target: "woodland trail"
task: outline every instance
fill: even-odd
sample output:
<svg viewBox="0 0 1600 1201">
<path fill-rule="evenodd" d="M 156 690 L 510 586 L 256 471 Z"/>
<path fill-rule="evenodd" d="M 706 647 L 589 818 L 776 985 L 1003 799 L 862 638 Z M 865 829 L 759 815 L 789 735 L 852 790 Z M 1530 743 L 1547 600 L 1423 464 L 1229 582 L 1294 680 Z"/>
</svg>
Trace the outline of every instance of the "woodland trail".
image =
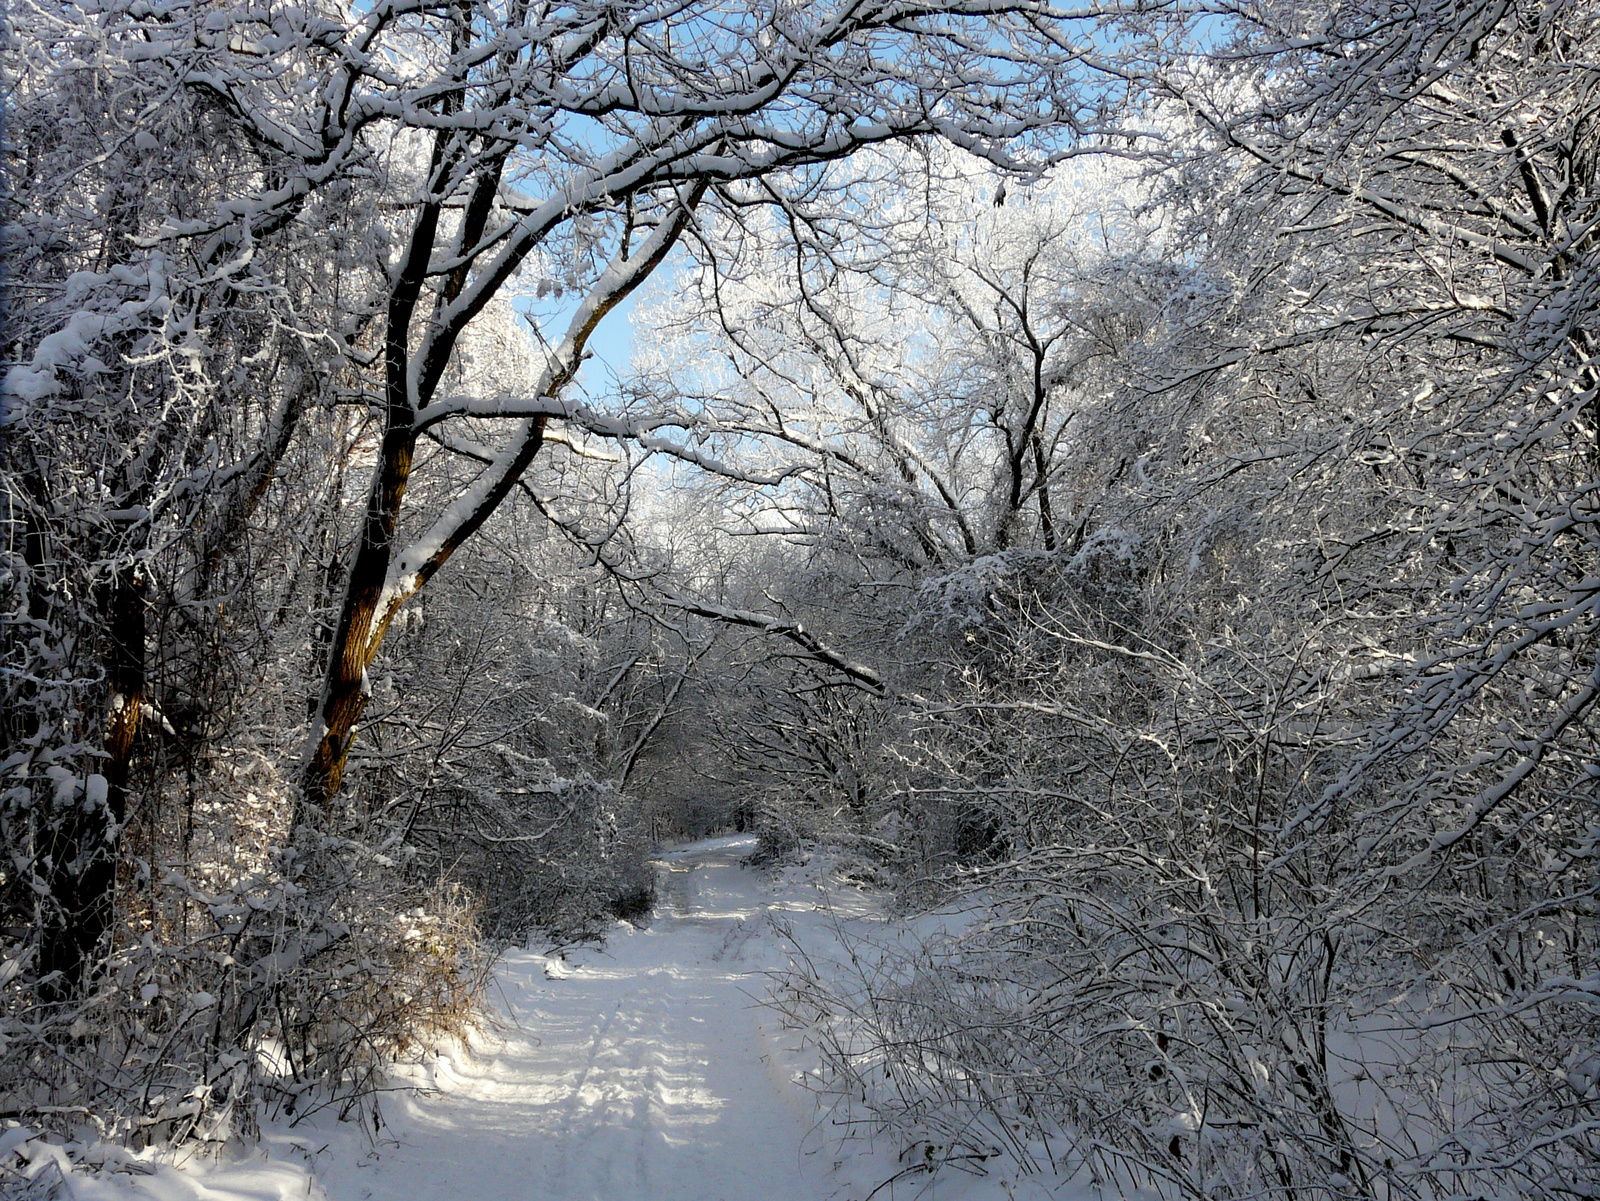
<svg viewBox="0 0 1600 1201">
<path fill-rule="evenodd" d="M 942 1172 L 935 1178 L 909 1169 L 894 1140 L 846 1139 L 796 1079 L 805 1065 L 788 1047 L 795 1039 L 758 1000 L 768 988 L 762 972 L 786 965 L 788 945 L 773 919 L 824 969 L 838 929 L 886 931 L 878 903 L 830 873 L 796 868 L 770 881 L 739 864 L 755 846 L 754 836 L 733 836 L 681 846 L 658 855 L 659 900 L 648 926 L 616 925 L 603 946 L 584 945 L 559 955 L 516 950 L 502 957 L 491 999 L 498 1016 L 491 1030 L 399 1069 L 380 1105 L 383 1124 L 377 1135 L 324 1109 L 298 1124 L 268 1121 L 259 1146 L 234 1163 L 189 1159 L 178 1168 L 155 1160 L 148 1174 L 73 1177 L 73 1201 L 630 1201 L 1032 1201 L 1087 1201 L 1094 1194 L 1057 1178 L 1017 1178 L 1011 1172 Z"/>
<path fill-rule="evenodd" d="M 453 1201 L 470 1197 L 566 1201 L 821 1201 L 839 1188 L 830 1178 L 826 1139 L 813 1131 L 814 1102 L 777 1063 L 771 1015 L 756 1006 L 767 945 L 776 941 L 766 914 L 797 901 L 763 894 L 738 861 L 754 847 L 753 837 L 737 836 L 693 844 L 661 855 L 663 884 L 656 913 L 645 929 L 619 925 L 603 947 L 568 951 L 566 960 L 525 951 L 508 954 L 499 975 L 502 1029 L 471 1055 L 440 1056 L 430 1064 L 433 1089 L 384 1100 L 386 1128 L 368 1155 L 318 1160 L 317 1180 L 332 1201 Z"/>
</svg>

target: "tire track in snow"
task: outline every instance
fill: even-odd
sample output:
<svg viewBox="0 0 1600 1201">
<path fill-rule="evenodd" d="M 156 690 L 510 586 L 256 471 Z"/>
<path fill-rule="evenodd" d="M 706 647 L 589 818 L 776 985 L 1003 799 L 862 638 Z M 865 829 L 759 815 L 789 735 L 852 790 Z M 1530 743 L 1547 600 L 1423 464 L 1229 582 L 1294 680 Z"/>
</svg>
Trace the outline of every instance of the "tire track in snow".
<svg viewBox="0 0 1600 1201">
<path fill-rule="evenodd" d="M 588 1123 L 583 1099 L 606 1045 L 606 1041 L 630 996 L 626 994 L 613 1007 L 607 1010 L 594 1028 L 590 1040 L 589 1052 L 583 1066 L 572 1083 L 563 1108 L 563 1115 L 557 1136 L 558 1153 L 561 1161 L 554 1179 L 557 1183 L 567 1178 L 569 1160 L 574 1139 L 584 1139 Z"/>
<path fill-rule="evenodd" d="M 454 1201 L 466 1197 L 553 1201 L 824 1201 L 836 1188 L 814 1156 L 810 1099 L 771 1064 L 774 1045 L 759 1025 L 749 994 L 760 990 L 749 978 L 777 940 L 764 938 L 769 901 L 736 863 L 751 840 L 719 840 L 664 855 L 661 903 L 649 929 L 619 926 L 605 949 L 570 951 L 570 973 L 529 952 L 509 954 L 499 974 L 507 1027 L 470 1056 L 442 1056 L 434 1073 L 438 1091 L 384 1102 L 393 1137 L 362 1159 L 346 1145 L 318 1166 L 331 1201 Z"/>
</svg>

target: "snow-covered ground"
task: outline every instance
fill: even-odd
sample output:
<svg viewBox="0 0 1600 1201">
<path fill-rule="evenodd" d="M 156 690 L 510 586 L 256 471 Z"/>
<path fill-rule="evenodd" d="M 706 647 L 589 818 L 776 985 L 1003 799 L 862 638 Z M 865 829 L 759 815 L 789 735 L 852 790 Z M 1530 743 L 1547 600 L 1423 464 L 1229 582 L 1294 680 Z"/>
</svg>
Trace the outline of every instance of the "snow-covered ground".
<svg viewBox="0 0 1600 1201">
<path fill-rule="evenodd" d="M 790 872 L 776 888 L 740 865 L 755 839 L 738 835 L 679 847 L 661 855 L 662 888 L 656 914 L 644 929 L 619 924 L 603 948 L 583 947 L 551 955 L 532 950 L 507 954 L 498 975 L 496 1027 L 467 1046 L 439 1050 L 383 1099 L 381 1133 L 320 1116 L 297 1127 L 269 1127 L 259 1150 L 243 1162 L 160 1167 L 153 1175 L 105 1174 L 71 1180 L 77 1200 L 278 1201 L 308 1197 L 337 1201 L 493 1201 L 858 1201 L 896 1173 L 898 1148 L 841 1140 L 799 1078 L 805 1067 L 773 1013 L 757 1004 L 767 987 L 762 971 L 782 966 L 786 947 L 768 919 L 778 913 L 801 941 L 828 942 L 833 924 L 877 921 L 871 899 L 818 873 Z M 876 1201 L 983 1201 L 1083 1194 L 1047 1191 L 1040 1181 L 1009 1181 L 1003 1171 L 981 1178 L 955 1173 L 906 1177 L 877 1191 Z"/>
<path fill-rule="evenodd" d="M 619 924 L 602 949 L 572 949 L 563 959 L 529 951 L 508 955 L 498 978 L 503 1027 L 469 1057 L 440 1056 L 430 1067 L 436 1092 L 390 1099 L 383 1107 L 389 1129 L 361 1158 L 318 1159 L 318 1177 L 333 1201 L 452 1201 L 465 1195 L 609 1201 L 812 1201 L 830 1194 L 820 1138 L 812 1136 L 812 1099 L 788 1080 L 773 1054 L 777 1047 L 752 996 L 762 985 L 751 973 L 766 962 L 751 944 L 763 937 L 766 909 L 796 901 L 763 896 L 738 862 L 754 841 L 731 837 L 668 852 L 658 913 L 644 930 Z"/>
</svg>

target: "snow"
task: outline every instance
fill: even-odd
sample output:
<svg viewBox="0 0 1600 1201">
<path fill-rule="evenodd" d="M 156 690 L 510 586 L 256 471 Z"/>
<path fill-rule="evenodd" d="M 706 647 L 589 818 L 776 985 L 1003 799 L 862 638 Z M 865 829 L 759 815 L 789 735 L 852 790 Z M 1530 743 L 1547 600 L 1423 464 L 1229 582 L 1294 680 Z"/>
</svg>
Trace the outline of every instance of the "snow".
<svg viewBox="0 0 1600 1201">
<path fill-rule="evenodd" d="M 763 999 L 767 972 L 785 966 L 785 943 L 772 925 L 776 917 L 805 945 L 831 943 L 837 926 L 885 925 L 871 897 L 835 879 L 826 867 L 789 871 L 773 882 L 740 863 L 755 847 L 755 837 L 742 834 L 669 849 L 659 855 L 660 901 L 648 926 L 619 923 L 603 945 L 506 954 L 492 992 L 497 1021 L 468 1046 L 447 1045 L 397 1076 L 380 1106 L 384 1127 L 374 1140 L 369 1126 L 338 1122 L 329 1109 L 297 1125 L 268 1125 L 259 1147 L 242 1162 L 156 1165 L 131 1157 L 123 1170 L 72 1181 L 81 1201 L 272 1201 L 294 1197 L 336 1201 L 442 1201 L 536 1197 L 543 1201 L 858 1201 L 904 1168 L 896 1145 L 845 1142 L 804 1083 L 809 1065 Z M 879 1200 L 988 1201 L 1088 1197 L 1083 1191 L 1011 1179 L 1003 1168 L 988 1176 L 911 1174 L 878 1191 Z"/>
<path fill-rule="evenodd" d="M 531 1183 L 541 1197 L 627 1201 L 633 1198 L 794 1201 L 828 1196 L 808 1097 L 776 1067 L 775 1044 L 751 998 L 760 985 L 749 977 L 763 957 L 749 953 L 769 906 L 738 862 L 754 841 L 732 838 L 666 854 L 662 906 L 648 929 L 619 923 L 603 947 L 546 954 L 526 950 L 506 956 L 498 979 L 502 1029 L 473 1048 L 440 1053 L 424 1068 L 431 1090 L 384 1103 L 385 1133 L 362 1157 L 325 1156 L 317 1162 L 319 1179 L 331 1199 L 417 1201 L 525 1195 Z"/>
</svg>

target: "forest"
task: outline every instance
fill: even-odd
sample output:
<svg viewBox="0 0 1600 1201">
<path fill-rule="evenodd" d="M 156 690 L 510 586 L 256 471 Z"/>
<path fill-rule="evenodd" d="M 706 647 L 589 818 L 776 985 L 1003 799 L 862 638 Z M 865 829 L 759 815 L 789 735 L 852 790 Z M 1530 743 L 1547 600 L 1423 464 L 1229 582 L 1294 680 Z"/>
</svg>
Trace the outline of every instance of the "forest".
<svg viewBox="0 0 1600 1201">
<path fill-rule="evenodd" d="M 656 903 L 655 847 L 729 829 L 757 836 L 752 872 L 823 855 L 902 916 L 957 906 L 959 926 L 863 951 L 842 974 L 796 956 L 772 999 L 819 1052 L 824 1089 L 879 1136 L 956 1160 L 997 1154 L 1022 1175 L 1070 1161 L 1116 1196 L 1281 1201 L 1600 1197 L 1600 3 L 1559 0 L 11 0 L 0 26 L 0 343 L 0 1160 L 20 1128 L 141 1148 L 248 1143 L 266 1118 L 367 1114 L 392 1064 L 474 1024 L 504 947 L 592 938 Z M 607 363 L 595 340 L 622 327 L 632 352 Z"/>
</svg>

